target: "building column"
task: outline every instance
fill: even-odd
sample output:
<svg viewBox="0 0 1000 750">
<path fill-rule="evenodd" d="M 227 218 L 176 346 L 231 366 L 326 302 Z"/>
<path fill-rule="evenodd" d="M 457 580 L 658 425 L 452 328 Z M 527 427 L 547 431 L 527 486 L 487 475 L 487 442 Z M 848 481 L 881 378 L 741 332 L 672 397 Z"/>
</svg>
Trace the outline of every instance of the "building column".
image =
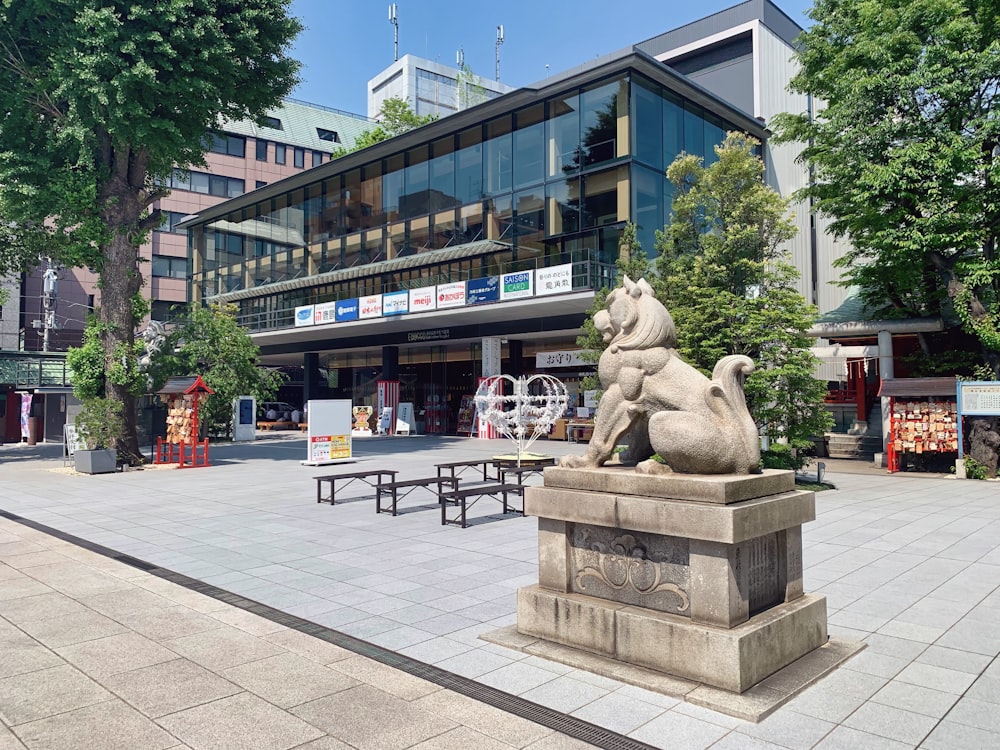
<svg viewBox="0 0 1000 750">
<path fill-rule="evenodd" d="M 311 400 L 319 399 L 319 355 L 315 352 L 308 352 L 303 354 L 303 406 Z"/>
<path fill-rule="evenodd" d="M 888 331 L 878 331 L 879 360 L 879 372 L 882 381 L 894 378 L 894 368 L 892 334 Z M 884 456 L 888 455 L 888 445 L 891 435 L 891 396 L 881 396 L 882 451 Z"/>
<path fill-rule="evenodd" d="M 387 407 L 391 409 L 391 418 L 387 430 L 387 434 L 395 434 L 395 426 L 398 415 L 399 399 L 399 390 L 400 386 L 398 361 L 399 353 L 398 347 L 392 346 L 384 346 L 382 350 L 382 367 L 381 376 L 377 383 L 377 400 L 378 410 L 375 416 L 376 420 L 380 420 L 383 409 Z"/>
<path fill-rule="evenodd" d="M 479 380 L 480 386 L 485 382 L 489 382 L 501 375 L 502 359 L 501 361 L 502 348 L 501 339 L 497 337 L 483 337 L 482 342 L 482 375 Z M 481 439 L 491 439 L 499 437 L 498 431 L 477 414 L 477 436 Z"/>
<path fill-rule="evenodd" d="M 519 340 L 509 340 L 508 345 L 508 374 L 516 378 L 523 376 L 525 373 L 525 368 L 523 356 L 523 342 Z"/>
</svg>

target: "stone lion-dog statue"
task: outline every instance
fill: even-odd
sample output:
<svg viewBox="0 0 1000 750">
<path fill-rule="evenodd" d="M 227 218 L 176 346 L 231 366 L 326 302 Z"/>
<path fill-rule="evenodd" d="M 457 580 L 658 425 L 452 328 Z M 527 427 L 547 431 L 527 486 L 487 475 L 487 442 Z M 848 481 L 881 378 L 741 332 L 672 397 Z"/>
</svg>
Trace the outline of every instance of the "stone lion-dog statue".
<svg viewBox="0 0 1000 750">
<path fill-rule="evenodd" d="M 623 464 L 635 464 L 639 473 L 751 474 L 759 472 L 760 446 L 756 424 L 748 412 L 741 378 L 755 369 L 751 358 L 733 354 L 718 361 L 710 379 L 682 360 L 676 351 L 676 330 L 671 316 L 644 279 L 634 282 L 626 276 L 621 287 L 614 289 L 607 298 L 606 308 L 596 313 L 593 320 L 608 346 L 599 359 L 598 374 L 604 391 L 596 415 L 592 438 L 584 455 L 562 457 L 561 467 L 598 467 L 611 460 L 617 444 L 627 442 L 628 448 L 619 458 Z M 655 452 L 666 464 L 651 459 Z"/>
</svg>

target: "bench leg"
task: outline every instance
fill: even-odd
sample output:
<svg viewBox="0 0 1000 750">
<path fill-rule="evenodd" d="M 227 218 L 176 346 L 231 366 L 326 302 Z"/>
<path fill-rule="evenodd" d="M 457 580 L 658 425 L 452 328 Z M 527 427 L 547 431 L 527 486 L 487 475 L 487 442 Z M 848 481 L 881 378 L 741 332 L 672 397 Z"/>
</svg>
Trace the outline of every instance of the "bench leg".
<svg viewBox="0 0 1000 750">
<path fill-rule="evenodd" d="M 461 512 L 460 516 L 461 520 L 461 528 L 467 528 L 466 510 L 467 511 L 466 497 L 461 497 Z"/>
<path fill-rule="evenodd" d="M 392 509 L 391 514 L 394 518 L 397 514 L 397 504 L 398 500 L 397 489 L 394 487 L 392 490 Z"/>
</svg>

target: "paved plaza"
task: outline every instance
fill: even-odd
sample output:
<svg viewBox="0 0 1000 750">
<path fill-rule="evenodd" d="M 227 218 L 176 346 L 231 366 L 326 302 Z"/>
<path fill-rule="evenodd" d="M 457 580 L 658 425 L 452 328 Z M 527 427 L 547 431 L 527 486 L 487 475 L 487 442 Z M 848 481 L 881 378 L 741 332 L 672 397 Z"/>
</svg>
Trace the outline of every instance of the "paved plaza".
<svg viewBox="0 0 1000 750">
<path fill-rule="evenodd" d="M 1000 484 L 832 465 L 827 477 L 838 489 L 817 494 L 817 520 L 804 528 L 805 588 L 828 597 L 831 637 L 866 642 L 866 649 L 757 725 L 666 696 L 488 643 L 478 636 L 515 623 L 515 590 L 536 581 L 536 520 L 500 513 L 500 504 L 486 497 L 470 508 L 470 528 L 442 527 L 436 499 L 420 489 L 401 502 L 401 515 L 376 514 L 371 489 L 349 486 L 335 506 L 316 503 L 316 476 L 332 469 L 303 466 L 305 440 L 288 434 L 243 446 L 213 446 L 213 468 L 177 471 L 157 469 L 89 477 L 63 471 L 58 446 L 0 446 L 0 510 L 288 613 L 464 679 L 464 683 L 511 696 L 630 738 L 620 747 L 695 748 L 1000 748 Z M 450 689 L 195 591 L 13 520 L 0 519 L 0 749 L 209 748 L 573 748 L 587 746 L 545 725 L 469 697 L 469 690 Z M 491 456 L 510 449 L 507 443 L 440 437 L 355 440 L 356 461 L 349 469 L 392 468 L 403 478 L 432 476 L 434 463 Z M 539 442 L 534 447 L 556 455 L 583 450 L 576 444 Z"/>
</svg>

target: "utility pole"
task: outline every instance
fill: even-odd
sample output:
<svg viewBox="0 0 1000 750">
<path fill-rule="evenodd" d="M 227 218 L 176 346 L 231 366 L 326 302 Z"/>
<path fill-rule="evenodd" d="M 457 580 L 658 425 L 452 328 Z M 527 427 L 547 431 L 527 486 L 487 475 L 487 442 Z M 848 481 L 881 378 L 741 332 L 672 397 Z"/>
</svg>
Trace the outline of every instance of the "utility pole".
<svg viewBox="0 0 1000 750">
<path fill-rule="evenodd" d="M 398 28 L 397 3 L 390 3 L 388 10 L 388 20 L 394 27 L 394 61 L 398 61 Z"/>
<path fill-rule="evenodd" d="M 496 64 L 495 73 L 496 81 L 500 82 L 500 48 L 504 41 L 504 28 L 502 24 L 497 26 L 497 32 L 495 48 L 495 56 Z"/>
<path fill-rule="evenodd" d="M 41 327 L 43 331 L 43 352 L 48 352 L 50 348 L 50 331 L 60 327 L 56 318 L 56 311 L 58 300 L 58 272 L 51 259 L 46 257 L 47 267 L 43 274 L 43 291 L 42 295 L 43 317 L 42 321 L 34 321 L 34 327 Z"/>
</svg>

